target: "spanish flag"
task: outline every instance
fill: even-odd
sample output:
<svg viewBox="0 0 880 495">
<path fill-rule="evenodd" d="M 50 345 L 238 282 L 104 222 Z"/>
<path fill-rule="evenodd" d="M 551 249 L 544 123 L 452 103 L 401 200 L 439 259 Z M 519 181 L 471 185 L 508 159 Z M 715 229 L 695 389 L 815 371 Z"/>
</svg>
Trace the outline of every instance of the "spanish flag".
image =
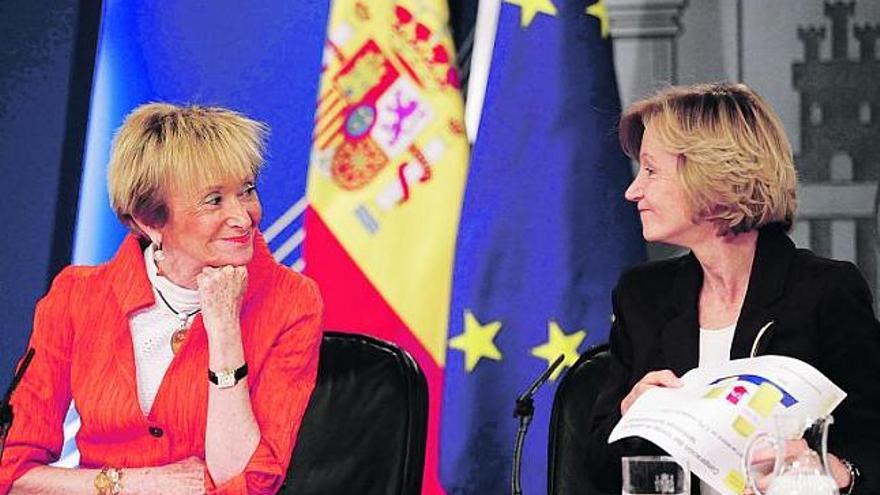
<svg viewBox="0 0 880 495">
<path fill-rule="evenodd" d="M 326 307 L 325 328 L 367 333 L 396 342 L 411 352 L 427 375 L 430 391 L 430 414 L 424 492 L 441 492 L 437 478 L 439 404 L 446 347 L 454 250 L 467 168 L 469 148 L 464 132 L 463 105 L 457 77 L 446 2 L 336 0 L 332 4 L 325 48 L 307 185 L 306 237 L 304 247 L 305 271 L 320 284 Z"/>
</svg>

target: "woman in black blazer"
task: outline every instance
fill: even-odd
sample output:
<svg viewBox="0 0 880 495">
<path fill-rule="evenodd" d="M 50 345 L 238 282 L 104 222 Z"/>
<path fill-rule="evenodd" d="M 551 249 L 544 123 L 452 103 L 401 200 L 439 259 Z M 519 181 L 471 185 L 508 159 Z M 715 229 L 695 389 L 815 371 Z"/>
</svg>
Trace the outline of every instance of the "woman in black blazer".
<svg viewBox="0 0 880 495">
<path fill-rule="evenodd" d="M 624 151 L 641 165 L 625 197 L 638 205 L 645 239 L 685 247 L 691 251 L 684 257 L 645 264 L 623 274 L 613 294 L 614 322 L 609 336 L 613 366 L 591 414 L 587 468 L 596 484 L 611 492 L 620 491 L 620 457 L 656 451 L 655 446 L 634 437 L 607 444 L 611 429 L 639 395 L 652 387 L 678 387 L 678 377 L 694 367 L 762 354 L 788 355 L 812 364 L 848 393 L 847 398 L 835 411 L 835 423 L 831 430 L 829 456 L 832 474 L 842 493 L 880 494 L 880 325 L 874 315 L 870 290 L 856 267 L 850 263 L 823 259 L 806 250 L 796 249 L 785 232 L 791 228 L 796 207 L 797 180 L 790 146 L 778 117 L 763 99 L 743 84 L 704 84 L 687 87 L 674 87 L 632 105 L 621 118 L 620 139 Z M 810 448 L 805 442 L 790 445 L 790 453 Z M 703 494 L 714 492 L 705 484 Z"/>
</svg>

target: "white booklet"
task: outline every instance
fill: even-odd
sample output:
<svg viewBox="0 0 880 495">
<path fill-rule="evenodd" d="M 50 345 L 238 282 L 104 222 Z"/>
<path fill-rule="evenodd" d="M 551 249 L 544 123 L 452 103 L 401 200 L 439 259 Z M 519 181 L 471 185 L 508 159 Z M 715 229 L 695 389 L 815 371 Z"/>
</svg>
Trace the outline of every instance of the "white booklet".
<svg viewBox="0 0 880 495">
<path fill-rule="evenodd" d="M 683 388 L 652 388 L 639 397 L 614 428 L 609 438 L 609 443 L 625 437 L 637 436 L 649 440 L 677 459 L 686 460 L 691 471 L 722 494 L 741 494 L 746 487 L 746 476 L 742 469 L 742 458 L 749 440 L 760 432 L 774 432 L 773 416 L 780 413 L 793 414 L 809 418 L 817 418 L 831 413 L 847 394 L 811 365 L 794 358 L 768 355 L 753 358 L 733 360 L 723 364 L 694 369 L 682 376 Z"/>
</svg>

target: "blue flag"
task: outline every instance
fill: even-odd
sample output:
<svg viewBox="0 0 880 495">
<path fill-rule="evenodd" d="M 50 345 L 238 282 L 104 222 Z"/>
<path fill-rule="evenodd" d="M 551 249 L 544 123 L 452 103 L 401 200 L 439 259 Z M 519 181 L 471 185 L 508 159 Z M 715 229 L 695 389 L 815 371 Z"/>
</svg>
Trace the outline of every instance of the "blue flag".
<svg viewBox="0 0 880 495">
<path fill-rule="evenodd" d="M 515 398 L 561 353 L 570 366 L 587 347 L 606 341 L 612 313 L 610 293 L 622 270 L 644 259 L 645 251 L 635 207 L 624 200 L 623 193 L 632 177 L 629 160 L 620 151 L 615 130 L 620 112 L 606 12 L 601 2 L 546 0 L 509 0 L 502 4 L 479 133 L 473 149 L 457 245 L 441 425 L 441 478 L 448 493 L 509 493 L 512 454 L 517 422 L 512 416 Z M 523 471 L 523 493 L 546 492 L 547 429 L 556 376 L 536 397 L 536 418 L 526 441 Z"/>
<path fill-rule="evenodd" d="M 258 186 L 263 207 L 262 229 L 277 260 L 292 266 L 301 267 L 302 215 L 313 124 L 314 107 L 319 83 L 328 11 L 327 2 L 292 2 L 275 0 L 245 5 L 232 0 L 208 2 L 185 0 L 163 3 L 143 1 L 113 0 L 104 1 L 95 67 L 74 244 L 73 263 L 94 265 L 111 259 L 127 231 L 110 210 L 105 178 L 113 134 L 134 107 L 152 101 L 223 106 L 242 112 L 252 118 L 266 122 L 271 127 L 266 166 Z M 65 422 L 65 444 L 60 465 L 77 465 L 78 457 L 72 437 L 78 428 L 78 417 L 72 410 Z"/>
</svg>

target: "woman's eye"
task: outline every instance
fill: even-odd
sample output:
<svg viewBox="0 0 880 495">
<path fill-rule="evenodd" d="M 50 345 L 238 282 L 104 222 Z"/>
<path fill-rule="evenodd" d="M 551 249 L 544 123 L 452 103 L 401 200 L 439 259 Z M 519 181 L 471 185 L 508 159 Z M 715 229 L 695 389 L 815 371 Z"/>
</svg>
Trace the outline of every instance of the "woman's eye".
<svg viewBox="0 0 880 495">
<path fill-rule="evenodd" d="M 221 197 L 218 195 L 213 195 L 206 198 L 205 203 L 205 204 L 212 205 L 219 205 L 221 201 Z"/>
<path fill-rule="evenodd" d="M 256 186 L 252 184 L 249 184 L 244 187 L 242 194 L 245 196 L 252 196 L 256 194 Z"/>
</svg>

